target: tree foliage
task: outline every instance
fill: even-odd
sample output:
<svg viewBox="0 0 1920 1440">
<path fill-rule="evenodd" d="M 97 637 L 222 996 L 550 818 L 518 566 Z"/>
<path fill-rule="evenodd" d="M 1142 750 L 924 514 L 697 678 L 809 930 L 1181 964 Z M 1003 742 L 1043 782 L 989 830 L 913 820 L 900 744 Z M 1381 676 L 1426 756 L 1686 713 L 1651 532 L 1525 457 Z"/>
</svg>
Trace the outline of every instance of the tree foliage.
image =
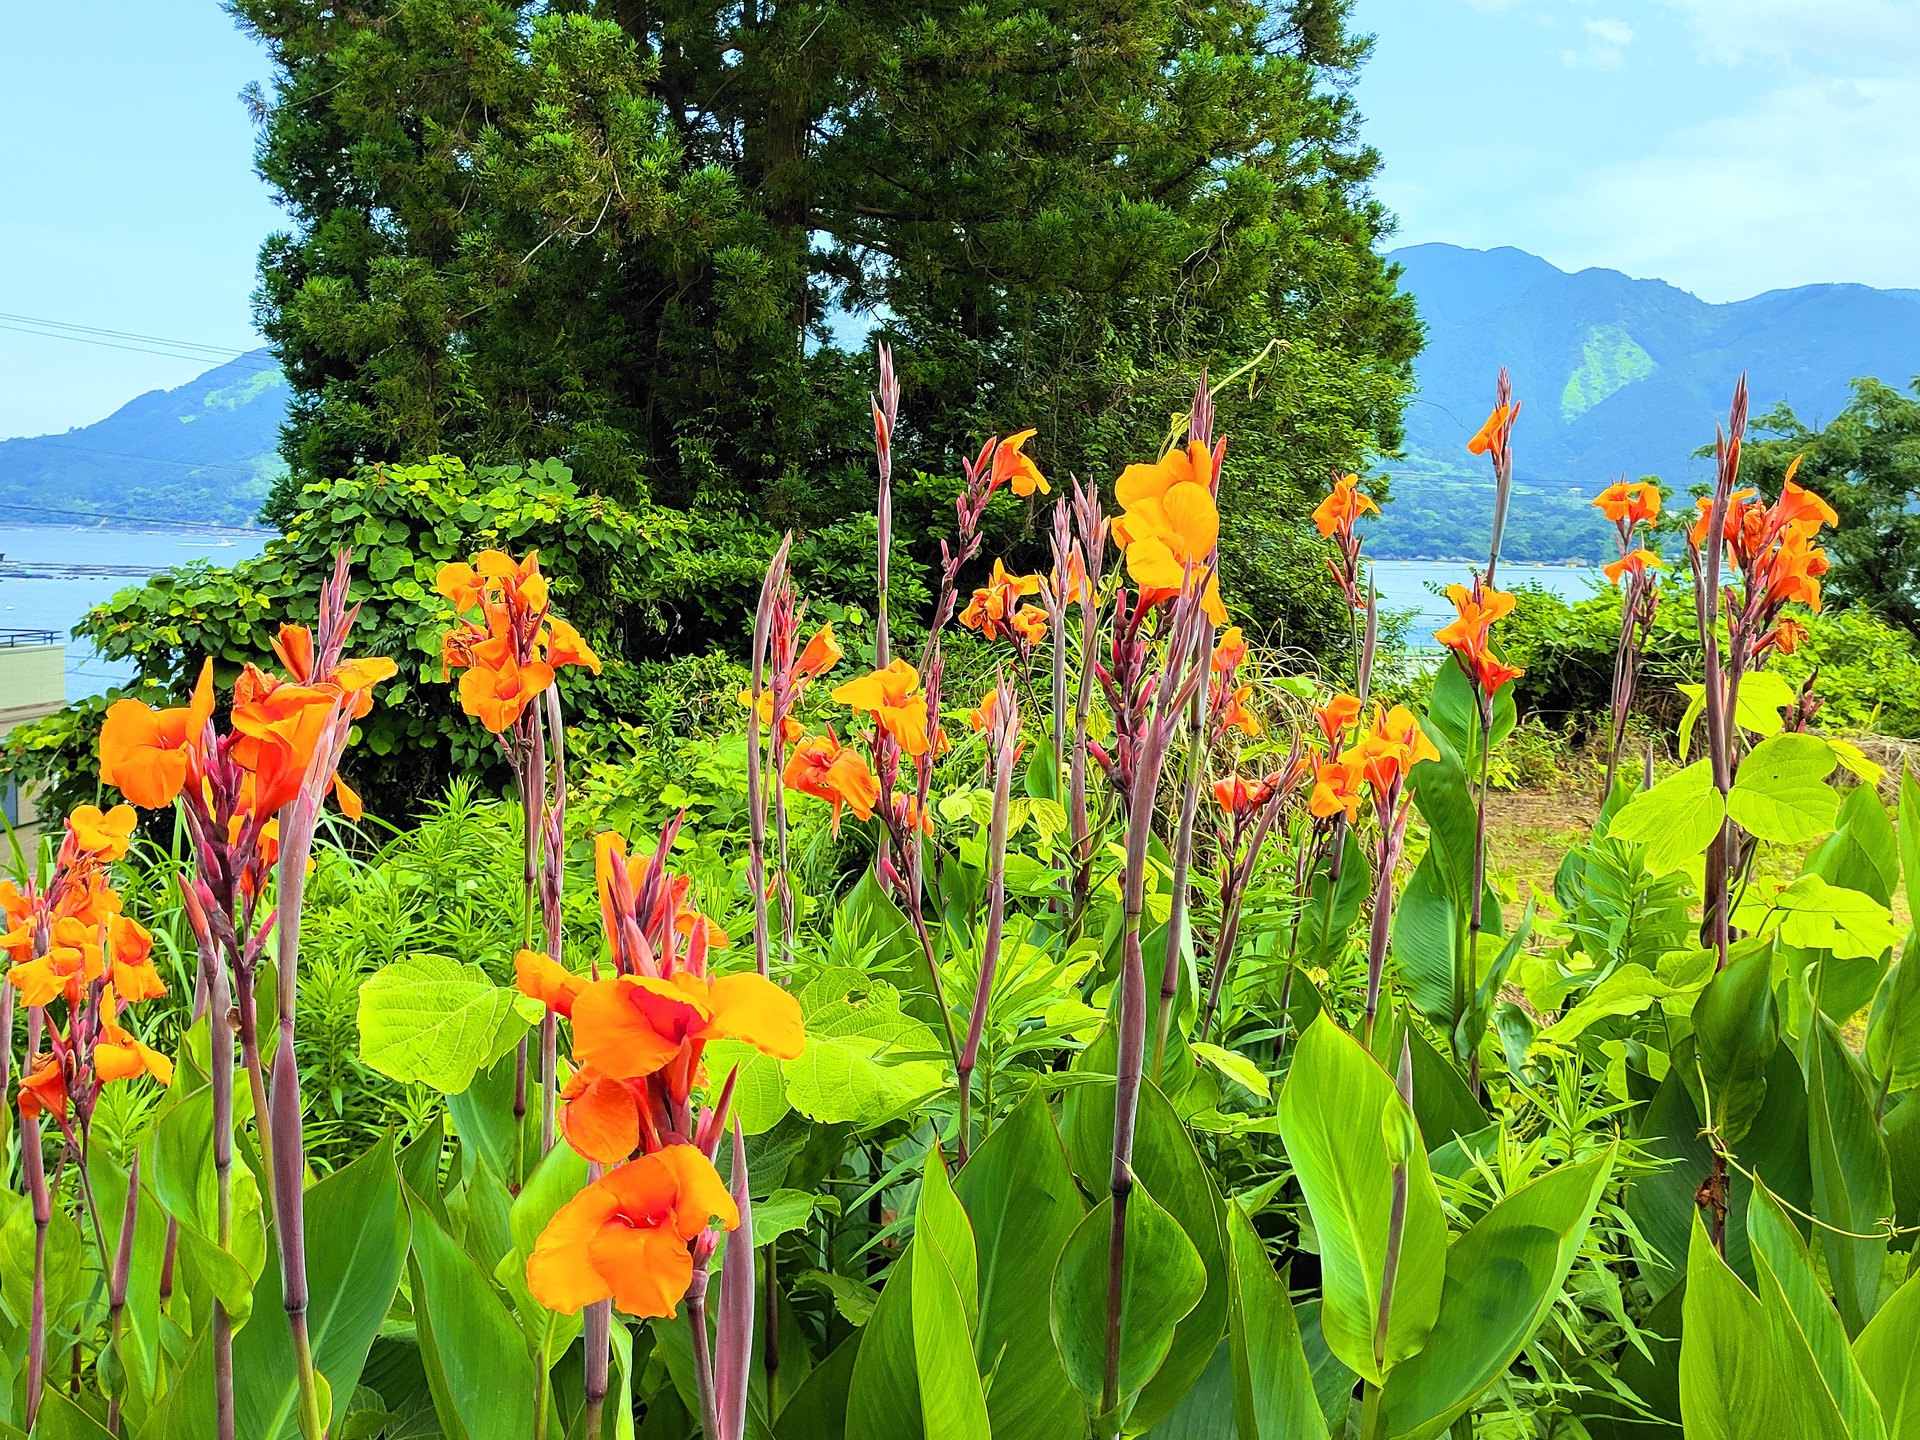
<svg viewBox="0 0 1920 1440">
<path fill-rule="evenodd" d="M 1833 566 L 1826 585 L 1833 599 L 1862 601 L 1910 631 L 1920 632 L 1920 443 L 1920 378 L 1911 382 L 1906 393 L 1877 379 L 1855 380 L 1847 407 L 1820 429 L 1809 428 L 1787 405 L 1776 407 L 1756 423 L 1774 438 L 1748 445 L 1745 471 L 1767 493 L 1776 493 L 1789 464 L 1798 456 L 1797 482 L 1830 500 L 1840 520 L 1828 545 Z"/>
<path fill-rule="evenodd" d="M 407 0 L 340 8 L 310 0 L 231 0 L 280 68 L 272 98 L 263 98 L 260 167 L 293 219 L 262 251 L 259 314 L 296 392 L 284 448 L 293 471 L 265 512 L 285 522 L 304 483 L 367 463 L 458 452 L 481 464 L 563 455 L 587 490 L 687 509 L 697 544 L 725 550 L 742 511 L 782 528 L 831 533 L 870 509 L 865 359 L 834 343 L 875 320 L 897 345 L 907 397 L 899 439 L 904 542 L 924 550 L 927 524 L 945 522 L 949 496 L 938 481 L 989 427 L 1041 429 L 1032 450 L 1045 468 L 1109 478 L 1156 443 L 1203 365 L 1222 375 L 1267 348 L 1265 360 L 1223 404 L 1237 439 L 1227 467 L 1229 578 L 1260 622 L 1290 614 L 1294 636 L 1311 640 L 1334 612 L 1316 613 L 1317 570 L 1285 543 L 1328 475 L 1392 444 L 1417 326 L 1373 244 L 1384 227 L 1345 83 L 1365 53 L 1337 0 L 1114 8 L 1082 0 L 901 9 L 871 4 Z M 1030 531 L 1031 513 L 1009 506 L 1003 540 Z"/>
</svg>

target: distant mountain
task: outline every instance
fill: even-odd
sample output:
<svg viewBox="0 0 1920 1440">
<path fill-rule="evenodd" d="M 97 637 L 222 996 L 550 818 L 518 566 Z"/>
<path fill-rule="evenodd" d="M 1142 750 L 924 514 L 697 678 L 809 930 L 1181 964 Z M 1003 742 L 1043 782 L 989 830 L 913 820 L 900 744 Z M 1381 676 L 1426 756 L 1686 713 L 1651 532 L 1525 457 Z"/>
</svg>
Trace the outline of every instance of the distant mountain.
<svg viewBox="0 0 1920 1440">
<path fill-rule="evenodd" d="M 242 356 L 173 389 L 142 394 L 99 422 L 58 435 L 0 440 L 0 521 L 64 520 L 76 511 L 115 516 L 245 525 L 252 523 L 274 477 L 284 468 L 276 449 L 289 398 L 288 385 L 269 351 L 261 349 Z"/>
<path fill-rule="evenodd" d="M 1377 554 L 1406 557 L 1477 554 L 1486 545 L 1491 488 L 1489 466 L 1463 448 L 1490 410 L 1495 376 L 1505 363 L 1524 408 L 1515 434 L 1516 490 L 1505 553 L 1525 561 L 1611 556 L 1610 532 L 1587 501 L 1613 478 L 1656 474 L 1679 493 L 1710 476 L 1711 462 L 1692 457 L 1725 418 L 1735 378 L 1747 372 L 1755 418 L 1783 400 L 1808 424 L 1822 424 L 1845 406 L 1851 380 L 1868 375 L 1902 387 L 1920 372 L 1920 290 L 1879 290 L 1854 284 L 1824 284 L 1770 292 L 1739 302 L 1712 305 L 1672 285 L 1596 268 L 1570 274 L 1513 247 L 1482 251 L 1429 243 L 1391 252 L 1427 326 L 1427 347 L 1416 363 L 1417 390 L 1406 413 L 1407 458 L 1390 466 L 1395 498 L 1371 543 Z"/>
</svg>

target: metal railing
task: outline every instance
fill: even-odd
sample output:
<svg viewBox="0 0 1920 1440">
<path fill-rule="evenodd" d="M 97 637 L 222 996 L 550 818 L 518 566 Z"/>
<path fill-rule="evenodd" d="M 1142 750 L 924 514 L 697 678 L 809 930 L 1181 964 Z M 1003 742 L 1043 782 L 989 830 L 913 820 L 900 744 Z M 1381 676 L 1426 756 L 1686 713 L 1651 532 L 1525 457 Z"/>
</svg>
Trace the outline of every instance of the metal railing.
<svg viewBox="0 0 1920 1440">
<path fill-rule="evenodd" d="M 0 628 L 0 649 L 30 646 L 61 645 L 65 644 L 65 637 L 60 631 L 44 629 L 16 629 Z"/>
</svg>

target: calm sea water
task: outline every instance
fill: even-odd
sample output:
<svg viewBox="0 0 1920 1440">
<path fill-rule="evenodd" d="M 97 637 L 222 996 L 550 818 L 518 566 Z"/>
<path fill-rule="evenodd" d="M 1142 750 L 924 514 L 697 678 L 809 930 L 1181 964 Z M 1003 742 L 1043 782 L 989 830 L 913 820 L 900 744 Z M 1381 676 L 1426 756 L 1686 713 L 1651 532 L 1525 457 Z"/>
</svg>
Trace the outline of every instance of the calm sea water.
<svg viewBox="0 0 1920 1440">
<path fill-rule="evenodd" d="M 1417 612 L 1408 641 L 1418 646 L 1431 645 L 1434 632 L 1454 619 L 1454 609 L 1442 593 L 1436 594 L 1432 587 L 1471 581 L 1470 565 L 1419 561 L 1409 562 L 1382 560 L 1374 563 L 1373 572 L 1383 610 Z M 1509 590 L 1533 582 L 1552 592 L 1570 599 L 1582 598 L 1605 579 L 1598 568 L 1517 564 L 1503 562 L 1495 577 L 1500 588 Z"/>
<path fill-rule="evenodd" d="M 225 565 L 259 554 L 269 535 L 180 530 L 132 530 L 16 525 L 0 527 L 0 553 L 6 560 L 44 564 L 150 566 L 157 569 L 202 559 Z M 65 636 L 88 609 L 127 587 L 142 583 L 137 576 L 85 576 L 69 578 L 0 578 L 0 629 L 54 630 Z M 66 689 L 69 700 L 100 693 L 131 678 L 132 666 L 104 661 L 83 642 L 67 640 Z"/>
</svg>

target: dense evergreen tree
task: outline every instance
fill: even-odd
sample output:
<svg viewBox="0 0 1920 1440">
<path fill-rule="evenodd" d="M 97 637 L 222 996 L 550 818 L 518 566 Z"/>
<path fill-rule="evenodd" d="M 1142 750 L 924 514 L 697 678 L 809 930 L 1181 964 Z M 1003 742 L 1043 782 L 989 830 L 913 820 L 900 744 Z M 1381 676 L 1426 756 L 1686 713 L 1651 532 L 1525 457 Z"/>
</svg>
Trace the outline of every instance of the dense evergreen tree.
<svg viewBox="0 0 1920 1440">
<path fill-rule="evenodd" d="M 366 461 L 458 452 L 480 463 L 562 455 L 587 487 L 685 508 L 714 540 L 715 584 L 746 583 L 773 528 L 795 524 L 860 555 L 872 496 L 864 402 L 871 361 L 836 344 L 862 316 L 895 339 L 905 386 L 900 512 L 907 545 L 948 519 L 954 461 L 988 430 L 1037 425 L 1042 467 L 1110 477 L 1155 447 L 1202 364 L 1221 375 L 1266 351 L 1220 406 L 1233 441 L 1227 477 L 1229 593 L 1245 613 L 1310 642 L 1324 632 L 1315 558 L 1292 543 L 1328 473 L 1393 444 L 1417 323 L 1374 247 L 1384 217 L 1366 189 L 1378 158 L 1359 142 L 1347 83 L 1366 49 L 1347 29 L 1347 0 L 1050 1 L 1046 4 L 789 0 L 368 0 L 230 0 L 279 67 L 261 110 L 260 166 L 292 220 L 263 250 L 258 310 L 297 394 L 284 448 L 293 471 L 266 511 L 284 519 L 301 484 Z M 999 514 L 1003 542 L 1034 524 L 1023 505 Z"/>
<path fill-rule="evenodd" d="M 1822 428 L 1812 429 L 1784 404 L 1759 418 L 1754 429 L 1772 438 L 1750 442 L 1744 453 L 1743 479 L 1776 496 L 1788 465 L 1798 458 L 1797 481 L 1830 501 L 1840 523 L 1820 536 L 1833 566 L 1825 585 L 1834 600 L 1862 602 L 1908 630 L 1920 634 L 1920 378 L 1904 392 L 1880 380 L 1856 379 L 1849 405 Z"/>
</svg>

